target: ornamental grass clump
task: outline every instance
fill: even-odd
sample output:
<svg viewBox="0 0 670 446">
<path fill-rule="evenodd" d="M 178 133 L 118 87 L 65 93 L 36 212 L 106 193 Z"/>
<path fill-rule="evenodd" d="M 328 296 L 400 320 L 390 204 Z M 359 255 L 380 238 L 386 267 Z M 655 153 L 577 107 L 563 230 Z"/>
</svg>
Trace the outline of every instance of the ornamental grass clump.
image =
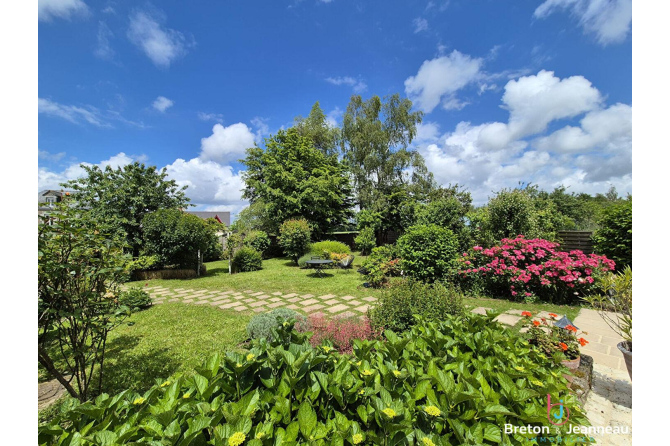
<svg viewBox="0 0 670 446">
<path fill-rule="evenodd" d="M 104 394 L 93 401 L 77 405 L 59 415 L 50 423 L 39 426 L 39 444 L 151 444 L 275 445 L 284 444 L 342 445 L 347 444 L 384 445 L 416 444 L 456 445 L 532 444 L 537 434 L 507 433 L 503 426 L 508 425 L 514 430 L 531 425 L 542 429 L 549 443 L 575 444 L 581 435 L 576 430 L 589 423 L 563 376 L 565 369 L 555 365 L 526 341 L 494 322 L 490 316 L 469 315 L 430 322 L 420 319 L 410 332 L 400 335 L 390 331 L 384 332 L 385 340 L 355 340 L 352 355 L 343 355 L 332 349 L 312 348 L 307 335 L 295 331 L 292 323 L 281 324 L 277 341 L 256 340 L 248 352 L 229 352 L 224 355 L 214 355 L 192 373 L 173 375 L 165 386 L 162 380 L 142 395 L 128 391 L 112 396 Z M 571 415 L 563 426 L 554 426 L 547 415 L 548 398 L 561 402 Z M 132 403 L 142 397 L 142 404 Z"/>
<path fill-rule="evenodd" d="M 531 345 L 540 350 L 543 354 L 552 359 L 555 363 L 559 363 L 564 360 L 572 360 L 580 357 L 580 348 L 588 344 L 587 340 L 580 336 L 577 328 L 572 325 L 568 325 L 564 328 L 549 323 L 546 318 L 532 319 L 532 313 L 523 310 L 522 315 L 524 318 L 523 326 L 528 330 L 525 335 Z M 549 313 L 550 318 L 553 322 L 559 317 L 553 313 Z"/>
<path fill-rule="evenodd" d="M 490 248 L 475 246 L 459 258 L 460 268 L 459 275 L 464 287 L 481 287 L 489 294 L 496 297 L 507 297 L 513 300 L 524 300 L 529 303 L 539 300 L 565 304 L 572 303 L 596 289 L 595 277 L 615 269 L 615 263 L 605 256 L 594 254 L 587 255 L 578 250 L 567 252 L 558 251 L 560 244 L 542 239 L 526 239 L 522 234 L 513 239 L 502 239 L 499 244 Z"/>
</svg>

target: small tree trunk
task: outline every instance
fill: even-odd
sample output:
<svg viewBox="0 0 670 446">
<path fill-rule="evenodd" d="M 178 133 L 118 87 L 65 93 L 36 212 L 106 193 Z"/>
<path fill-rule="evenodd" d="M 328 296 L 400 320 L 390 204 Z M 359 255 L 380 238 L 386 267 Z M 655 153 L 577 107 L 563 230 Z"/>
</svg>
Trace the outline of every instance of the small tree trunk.
<svg viewBox="0 0 670 446">
<path fill-rule="evenodd" d="M 80 400 L 80 396 L 79 395 L 65 378 L 55 367 L 51 359 L 46 351 L 42 346 L 38 346 L 38 360 L 41 365 L 53 376 L 61 383 L 71 396 Z"/>
</svg>

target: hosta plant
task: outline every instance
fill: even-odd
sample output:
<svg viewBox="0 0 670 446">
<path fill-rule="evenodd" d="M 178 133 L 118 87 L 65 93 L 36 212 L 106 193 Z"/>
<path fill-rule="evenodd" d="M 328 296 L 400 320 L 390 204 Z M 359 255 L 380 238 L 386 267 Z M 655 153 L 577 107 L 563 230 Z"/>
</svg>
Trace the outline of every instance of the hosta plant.
<svg viewBox="0 0 670 446">
<path fill-rule="evenodd" d="M 257 341 L 246 353 L 232 352 L 211 358 L 194 373 L 158 380 L 155 386 L 141 395 L 128 392 L 113 396 L 102 395 L 94 401 L 78 405 L 50 423 L 39 427 L 39 444 L 70 444 L 243 445 L 247 446 L 278 445 L 518 445 L 533 444 L 534 434 L 506 433 L 504 426 L 545 428 L 547 441 L 575 444 L 578 434 L 568 434 L 570 427 L 586 425 L 587 420 L 562 376 L 563 368 L 556 366 L 511 331 L 493 323 L 491 317 L 448 317 L 438 322 L 420 322 L 408 333 L 399 335 L 387 330 L 384 341 L 354 341 L 353 354 L 344 356 L 331 348 L 311 348 L 306 335 L 293 331 L 290 323 L 277 328 L 277 342 Z M 552 425 L 547 415 L 547 398 L 562 401 L 571 415 L 561 427 Z"/>
</svg>

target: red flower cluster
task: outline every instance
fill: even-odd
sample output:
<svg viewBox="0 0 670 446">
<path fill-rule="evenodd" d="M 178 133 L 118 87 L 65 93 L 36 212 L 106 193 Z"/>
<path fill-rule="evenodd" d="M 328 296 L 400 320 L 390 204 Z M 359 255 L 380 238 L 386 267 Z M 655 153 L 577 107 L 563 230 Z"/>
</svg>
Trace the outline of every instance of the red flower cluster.
<svg viewBox="0 0 670 446">
<path fill-rule="evenodd" d="M 593 273 L 597 271 L 613 271 L 616 263 L 604 256 L 593 254 L 587 255 L 578 250 L 567 252 L 558 251 L 560 244 L 541 239 L 527 239 L 521 235 L 513 239 L 502 239 L 499 245 L 485 249 L 477 245 L 458 259 L 463 268 L 459 271 L 463 278 L 478 276 L 506 284 L 512 296 L 524 296 L 553 297 L 558 295 L 565 300 L 571 300 L 574 294 L 585 294 L 594 282 Z"/>
</svg>

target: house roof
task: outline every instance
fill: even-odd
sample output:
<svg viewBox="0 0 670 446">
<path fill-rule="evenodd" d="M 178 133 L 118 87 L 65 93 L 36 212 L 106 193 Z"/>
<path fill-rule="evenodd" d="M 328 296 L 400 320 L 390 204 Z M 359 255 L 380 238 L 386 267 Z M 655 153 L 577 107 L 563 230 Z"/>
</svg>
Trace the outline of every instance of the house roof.
<svg viewBox="0 0 670 446">
<path fill-rule="evenodd" d="M 214 218 L 227 226 L 230 226 L 230 212 L 212 211 L 186 211 L 187 213 L 195 215 L 203 219 Z"/>
</svg>

